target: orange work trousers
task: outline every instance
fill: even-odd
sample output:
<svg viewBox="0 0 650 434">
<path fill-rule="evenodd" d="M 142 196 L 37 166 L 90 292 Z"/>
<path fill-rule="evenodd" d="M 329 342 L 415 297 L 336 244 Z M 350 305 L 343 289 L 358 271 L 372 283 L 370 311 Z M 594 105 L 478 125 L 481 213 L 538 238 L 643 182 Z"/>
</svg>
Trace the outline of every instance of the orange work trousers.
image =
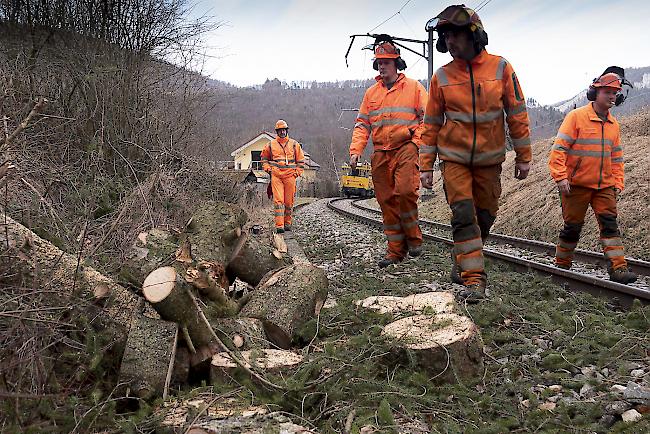
<svg viewBox="0 0 650 434">
<path fill-rule="evenodd" d="M 272 176 L 271 179 L 274 207 L 274 218 L 276 230 L 284 230 L 286 226 L 290 227 L 292 223 L 292 212 L 296 190 L 296 177 L 292 174 L 286 177 Z"/>
<path fill-rule="evenodd" d="M 483 246 L 496 217 L 498 209 L 498 202 L 501 192 L 500 176 L 501 172 L 501 164 L 486 166 L 477 166 L 471 167 L 457 163 L 445 161 L 441 165 L 444 191 L 452 212 L 452 217 L 451 221 L 454 245 L 452 253 L 459 268 L 464 285 L 481 284 L 486 284 L 486 276 L 484 267 Z"/>
<path fill-rule="evenodd" d="M 570 194 L 561 194 L 561 202 L 564 226 L 559 235 L 559 241 L 556 247 L 556 264 L 567 267 L 571 267 L 574 251 L 578 242 L 588 206 L 591 205 L 599 225 L 601 245 L 610 270 L 614 270 L 627 266 L 624 255 L 624 251 L 617 223 L 616 195 L 613 187 L 602 189 L 596 189 L 572 185 Z"/>
<path fill-rule="evenodd" d="M 404 259 L 409 249 L 420 247 L 422 243 L 422 235 L 418 222 L 418 213 L 417 202 L 419 195 L 418 147 L 413 142 L 409 142 L 399 148 L 387 151 L 375 150 L 371 156 L 372 176 L 376 198 L 382 211 L 383 218 L 384 232 L 388 240 L 388 245 L 386 258 L 396 260 Z"/>
</svg>

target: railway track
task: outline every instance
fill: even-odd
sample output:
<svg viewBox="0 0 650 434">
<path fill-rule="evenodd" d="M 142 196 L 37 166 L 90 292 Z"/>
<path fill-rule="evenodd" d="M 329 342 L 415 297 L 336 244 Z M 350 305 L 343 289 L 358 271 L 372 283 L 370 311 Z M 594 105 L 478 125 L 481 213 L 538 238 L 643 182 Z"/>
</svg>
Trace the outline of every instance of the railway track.
<svg viewBox="0 0 650 434">
<path fill-rule="evenodd" d="M 634 284 L 624 285 L 610 281 L 604 268 L 602 254 L 585 250 L 577 250 L 574 259 L 574 265 L 570 271 L 554 267 L 553 260 L 555 246 L 549 243 L 497 234 L 492 234 L 483 252 L 486 257 L 509 264 L 519 271 L 526 272 L 530 271 L 551 276 L 552 280 L 573 290 L 586 291 L 595 295 L 618 299 L 621 304 L 629 306 L 636 297 L 645 303 L 650 303 L 650 262 L 632 259 L 628 261 L 631 268 L 639 274 L 639 279 Z M 352 219 L 382 229 L 381 211 L 360 203 L 360 200 L 340 198 L 329 199 L 328 206 L 329 208 Z M 450 225 L 420 219 L 424 239 L 452 246 Z"/>
</svg>

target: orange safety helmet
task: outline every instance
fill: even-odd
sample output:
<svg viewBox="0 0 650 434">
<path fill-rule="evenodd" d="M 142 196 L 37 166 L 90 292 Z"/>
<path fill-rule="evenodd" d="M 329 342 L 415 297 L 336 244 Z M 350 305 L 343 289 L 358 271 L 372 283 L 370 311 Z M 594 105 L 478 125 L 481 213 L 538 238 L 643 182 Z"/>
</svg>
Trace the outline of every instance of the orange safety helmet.
<svg viewBox="0 0 650 434">
<path fill-rule="evenodd" d="M 622 88 L 621 79 L 618 74 L 612 73 L 608 73 L 599 77 L 593 82 L 591 86 L 595 88 L 604 87 L 608 87 L 615 88 L 619 90 L 623 89 Z"/>
<path fill-rule="evenodd" d="M 275 125 L 275 129 L 276 131 L 280 129 L 289 129 L 287 122 L 281 119 L 277 121 Z"/>
<path fill-rule="evenodd" d="M 373 69 L 378 70 L 377 59 L 395 59 L 395 64 L 398 70 L 403 70 L 407 67 L 405 62 L 400 56 L 400 50 L 392 42 L 386 41 L 375 45 L 374 51 L 375 55 L 373 62 Z"/>
</svg>

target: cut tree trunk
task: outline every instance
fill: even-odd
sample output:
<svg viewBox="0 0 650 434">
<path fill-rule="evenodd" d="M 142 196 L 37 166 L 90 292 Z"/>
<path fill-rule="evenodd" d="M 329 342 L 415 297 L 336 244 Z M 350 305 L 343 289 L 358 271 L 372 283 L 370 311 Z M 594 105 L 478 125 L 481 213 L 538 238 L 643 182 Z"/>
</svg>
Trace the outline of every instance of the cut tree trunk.
<svg viewBox="0 0 650 434">
<path fill-rule="evenodd" d="M 372 296 L 355 302 L 356 305 L 362 308 L 376 311 L 381 314 L 391 313 L 396 314 L 404 312 L 437 314 L 444 313 L 452 313 L 456 308 L 454 296 L 451 292 L 443 291 L 438 292 L 434 292 L 415 294 L 406 297 L 384 296 Z"/>
<path fill-rule="evenodd" d="M 291 351 L 271 349 L 245 351 L 240 353 L 240 357 L 246 367 L 258 371 L 274 374 L 289 374 L 297 369 L 303 360 L 302 356 Z M 217 382 L 229 382 L 231 378 L 235 378 L 235 372 L 240 366 L 232 360 L 228 354 L 223 352 L 214 355 L 211 364 L 210 380 L 213 384 Z"/>
<path fill-rule="evenodd" d="M 143 292 L 146 299 L 161 316 L 165 320 L 176 322 L 180 326 L 189 349 L 194 353 L 196 348 L 206 346 L 214 341 L 213 332 L 195 298 L 189 285 L 177 272 L 172 266 L 157 268 L 146 277 L 143 286 Z"/>
<path fill-rule="evenodd" d="M 397 360 L 410 360 L 414 357 L 419 366 L 428 371 L 433 380 L 440 383 L 452 383 L 475 377 L 483 373 L 483 345 L 479 330 L 475 324 L 467 317 L 451 313 L 444 313 L 433 316 L 425 315 L 418 315 L 400 319 L 385 326 L 381 334 L 393 340 L 393 354 L 397 356 Z"/>
<path fill-rule="evenodd" d="M 269 348 L 273 345 L 266 338 L 262 321 L 254 318 L 219 318 L 214 320 L 210 320 L 211 325 L 224 344 L 229 346 L 234 350 L 244 351 L 248 350 Z"/>
<path fill-rule="evenodd" d="M 315 316 L 315 309 L 324 302 L 327 296 L 328 282 L 323 269 L 307 264 L 299 266 L 290 266 L 273 273 L 269 273 L 252 293 L 250 299 L 240 312 L 240 316 L 262 319 L 268 340 L 281 348 L 288 349 L 292 341 L 302 326 Z"/>
<path fill-rule="evenodd" d="M 48 241 L 43 239 L 18 222 L 6 215 L 1 218 L 7 222 L 0 231 L 0 245 L 9 247 L 0 258 L 0 269 L 7 269 L 13 278 L 11 283 L 20 286 L 55 290 L 60 297 L 77 297 L 90 301 L 96 300 L 95 289 L 106 296 L 98 304 L 102 306 L 99 320 L 107 319 L 123 327 L 121 332 L 128 332 L 131 322 L 132 313 L 141 306 L 142 299 L 124 288 L 111 279 L 101 274 L 91 267 L 85 266 L 82 260 L 78 267 L 78 257 L 64 252 Z"/>
<path fill-rule="evenodd" d="M 274 248 L 268 243 L 266 238 L 262 239 L 259 237 L 252 236 L 247 238 L 245 242 L 239 251 L 230 261 L 227 268 L 227 272 L 233 282 L 236 277 L 241 280 L 254 286 L 258 285 L 265 274 L 272 270 L 287 266 L 291 264 L 291 260 L 279 254 L 280 258 L 274 255 Z"/>
<path fill-rule="evenodd" d="M 159 397 L 166 398 L 174 366 L 178 336 L 178 324 L 149 318 L 135 313 L 122 360 L 119 376 L 119 384 L 124 385 L 127 389 L 124 395 L 131 396 L 146 400 Z"/>
<path fill-rule="evenodd" d="M 241 233 L 241 229 L 248 219 L 245 211 L 236 205 L 223 202 L 211 201 L 202 204 L 189 221 L 185 230 L 192 247 L 192 254 L 195 260 L 227 264 Z"/>
<path fill-rule="evenodd" d="M 179 245 L 179 239 L 168 231 L 161 228 L 154 228 L 146 232 L 141 233 L 128 253 L 120 270 L 119 279 L 126 284 L 138 290 L 142 287 L 144 280 L 150 273 L 156 269 L 164 266 L 171 265 L 175 262 L 177 252 Z"/>
</svg>

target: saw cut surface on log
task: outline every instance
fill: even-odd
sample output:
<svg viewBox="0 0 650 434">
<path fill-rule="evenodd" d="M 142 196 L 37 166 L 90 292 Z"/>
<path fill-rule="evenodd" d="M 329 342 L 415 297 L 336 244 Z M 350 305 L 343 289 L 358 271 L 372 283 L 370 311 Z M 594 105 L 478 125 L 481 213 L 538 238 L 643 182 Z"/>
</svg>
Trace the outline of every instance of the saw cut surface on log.
<svg viewBox="0 0 650 434">
<path fill-rule="evenodd" d="M 291 346 L 292 339 L 304 324 L 314 317 L 317 305 L 321 305 L 327 297 L 328 281 L 323 270 L 317 267 L 309 265 L 302 265 L 298 266 L 290 266 L 273 273 L 269 273 L 252 293 L 249 301 L 240 312 L 240 316 L 262 319 L 266 333 L 269 340 L 279 347 L 286 349 Z"/>
<path fill-rule="evenodd" d="M 393 350 L 405 357 L 407 351 L 415 356 L 419 364 L 440 381 L 451 382 L 479 375 L 483 372 L 483 365 L 482 340 L 477 326 L 467 317 L 451 313 L 445 313 L 437 315 L 417 315 L 397 320 L 385 326 L 381 334 L 393 339 Z"/>
<path fill-rule="evenodd" d="M 177 323 L 183 328 L 187 329 L 187 333 L 191 341 L 187 343 L 189 348 L 197 348 L 214 342 L 213 331 L 207 322 L 189 286 L 173 267 L 161 267 L 150 274 L 145 280 L 143 287 L 144 296 L 163 319 Z"/>
<path fill-rule="evenodd" d="M 178 325 L 170 322 L 148 318 L 137 313 L 133 319 L 131 330 L 129 334 L 120 369 L 119 384 L 125 383 L 129 390 L 129 396 L 133 396 L 147 400 L 151 398 L 166 396 L 168 390 L 176 354 L 176 349 L 178 337 Z"/>
<path fill-rule="evenodd" d="M 456 307 L 454 296 L 451 292 L 442 291 L 440 292 L 434 292 L 415 294 L 406 297 L 384 296 L 372 296 L 365 299 L 356 301 L 355 304 L 363 308 L 377 311 L 381 314 L 407 312 L 427 312 L 432 314 L 449 313 L 455 311 Z"/>
<path fill-rule="evenodd" d="M 270 373 L 275 373 L 291 371 L 299 366 L 303 362 L 303 357 L 299 354 L 287 350 L 267 349 L 244 351 L 239 355 L 246 368 L 259 370 Z M 218 379 L 226 379 L 233 375 L 234 370 L 240 366 L 225 352 L 221 352 L 214 355 L 211 362 L 211 372 L 210 377 L 212 382 Z"/>
<path fill-rule="evenodd" d="M 101 288 L 101 292 L 108 294 L 101 303 L 103 307 L 101 314 L 128 330 L 130 326 L 132 313 L 139 307 L 142 299 L 94 269 L 81 263 L 77 272 L 77 257 L 64 252 L 48 241 L 40 237 L 18 222 L 7 216 L 2 217 L 7 221 L 0 233 L 0 244 L 10 248 L 0 261 L 11 261 L 11 266 L 19 271 L 20 285 L 58 290 L 60 296 L 76 296 L 90 301 L 96 299 L 95 289 Z"/>
</svg>

